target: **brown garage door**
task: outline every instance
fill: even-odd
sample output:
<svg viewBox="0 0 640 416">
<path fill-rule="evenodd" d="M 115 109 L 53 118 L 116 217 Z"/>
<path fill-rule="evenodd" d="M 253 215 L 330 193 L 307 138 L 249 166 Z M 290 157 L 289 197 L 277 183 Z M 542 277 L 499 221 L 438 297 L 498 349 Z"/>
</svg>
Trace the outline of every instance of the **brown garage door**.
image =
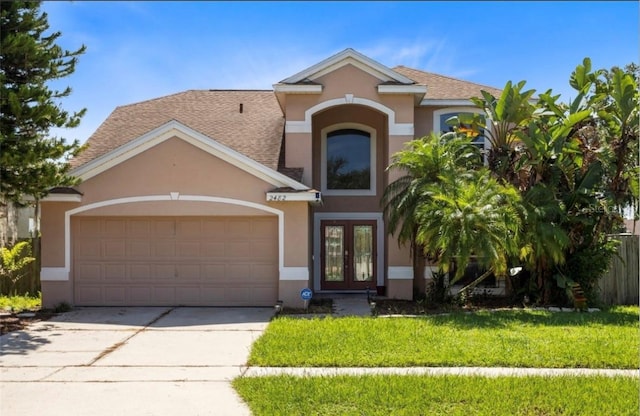
<svg viewBox="0 0 640 416">
<path fill-rule="evenodd" d="M 273 217 L 73 217 L 72 222 L 74 297 L 75 305 L 200 305 L 223 306 L 271 306 L 277 301 L 278 268 L 277 219 Z"/>
</svg>

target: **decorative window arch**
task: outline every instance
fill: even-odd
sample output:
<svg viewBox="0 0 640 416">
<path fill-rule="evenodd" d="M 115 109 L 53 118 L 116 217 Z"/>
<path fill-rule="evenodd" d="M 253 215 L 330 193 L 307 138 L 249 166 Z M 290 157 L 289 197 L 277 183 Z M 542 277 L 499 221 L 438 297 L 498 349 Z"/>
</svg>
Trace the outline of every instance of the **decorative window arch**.
<svg viewBox="0 0 640 416">
<path fill-rule="evenodd" d="M 339 123 L 321 129 L 321 192 L 326 195 L 359 196 L 376 195 L 376 130 L 371 127 L 357 123 Z"/>
</svg>

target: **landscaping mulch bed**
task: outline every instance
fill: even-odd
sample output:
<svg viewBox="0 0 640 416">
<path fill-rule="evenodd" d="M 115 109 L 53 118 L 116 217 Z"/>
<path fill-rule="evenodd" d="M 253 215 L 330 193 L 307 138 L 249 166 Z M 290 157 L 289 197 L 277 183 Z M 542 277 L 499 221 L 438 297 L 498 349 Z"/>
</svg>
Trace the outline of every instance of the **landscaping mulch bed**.
<svg viewBox="0 0 640 416">
<path fill-rule="evenodd" d="M 31 312 L 27 311 L 18 313 L 14 313 L 2 311 L 0 313 L 0 336 L 10 332 L 24 329 L 29 325 L 36 322 L 47 320 L 58 314 L 51 310 L 38 310 L 40 311 Z"/>
<path fill-rule="evenodd" d="M 317 298 L 310 300 L 307 309 L 303 308 L 299 308 L 283 307 L 279 315 L 303 315 L 307 314 L 311 315 L 330 314 L 333 312 L 333 300 L 329 298 Z"/>
<path fill-rule="evenodd" d="M 521 308 L 522 305 L 513 304 L 510 299 L 504 297 L 494 296 L 492 297 L 479 297 L 472 300 L 464 305 L 458 305 L 449 303 L 445 304 L 436 304 L 425 301 L 400 300 L 396 299 L 375 299 L 376 305 L 376 315 L 422 315 L 447 313 L 457 311 L 475 311 L 485 309 L 510 308 Z"/>
<path fill-rule="evenodd" d="M 419 315 L 449 313 L 455 311 L 475 311 L 485 309 L 514 308 L 519 308 L 523 305 L 515 305 L 508 298 L 497 296 L 483 296 L 475 298 L 465 305 L 458 305 L 450 303 L 440 304 L 435 304 L 424 301 L 419 301 L 379 298 L 372 298 L 371 300 L 376 302 L 376 315 Z M 299 308 L 283 307 L 279 315 L 327 315 L 333 313 L 333 300 L 330 298 L 315 298 L 310 301 L 307 309 Z"/>
</svg>

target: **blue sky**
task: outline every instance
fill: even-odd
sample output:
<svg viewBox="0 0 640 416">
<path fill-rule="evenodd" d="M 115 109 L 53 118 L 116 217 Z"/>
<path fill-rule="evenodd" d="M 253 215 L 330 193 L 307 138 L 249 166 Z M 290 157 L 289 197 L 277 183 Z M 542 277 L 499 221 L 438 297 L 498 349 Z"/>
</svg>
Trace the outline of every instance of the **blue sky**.
<svg viewBox="0 0 640 416">
<path fill-rule="evenodd" d="M 541 92 L 549 88 L 567 98 L 573 93 L 567 82 L 571 71 L 588 55 L 597 69 L 639 61 L 639 3 L 631 1 L 505 2 L 468 1 L 464 2 L 308 2 L 108 1 L 46 1 L 41 7 L 48 15 L 51 30 L 63 32 L 58 43 L 69 50 L 85 44 L 88 51 L 80 57 L 75 74 L 52 85 L 56 87 L 72 86 L 73 92 L 61 105 L 71 111 L 87 107 L 87 114 L 78 128 L 58 133 L 69 139 L 86 140 L 116 107 L 190 89 L 271 89 L 273 84 L 349 47 L 353 48 L 387 66 L 404 65 L 500 88 L 508 81 L 527 80 L 527 86 Z"/>
</svg>

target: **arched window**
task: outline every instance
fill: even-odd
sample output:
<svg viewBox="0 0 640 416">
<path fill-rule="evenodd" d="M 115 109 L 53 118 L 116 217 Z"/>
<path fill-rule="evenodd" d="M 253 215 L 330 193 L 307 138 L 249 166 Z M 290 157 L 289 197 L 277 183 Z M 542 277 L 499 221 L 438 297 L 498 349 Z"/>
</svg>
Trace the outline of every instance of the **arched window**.
<svg viewBox="0 0 640 416">
<path fill-rule="evenodd" d="M 323 130 L 322 135 L 323 140 L 322 165 L 322 191 L 328 195 L 369 195 L 375 193 L 375 131 L 364 126 L 348 125 L 338 125 Z"/>
</svg>

